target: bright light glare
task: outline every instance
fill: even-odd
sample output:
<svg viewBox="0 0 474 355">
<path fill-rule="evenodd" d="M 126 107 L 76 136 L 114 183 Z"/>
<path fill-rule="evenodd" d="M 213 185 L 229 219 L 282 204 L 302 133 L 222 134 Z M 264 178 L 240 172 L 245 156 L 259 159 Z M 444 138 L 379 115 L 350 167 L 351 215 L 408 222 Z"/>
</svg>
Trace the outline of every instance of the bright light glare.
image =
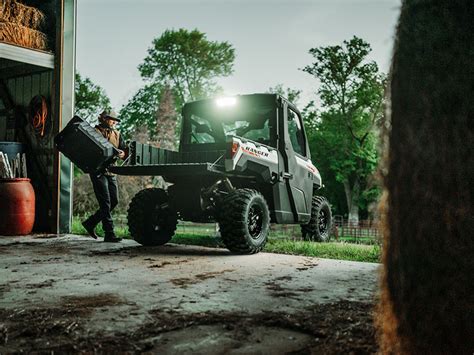
<svg viewBox="0 0 474 355">
<path fill-rule="evenodd" d="M 224 107 L 235 106 L 237 99 L 234 97 L 224 97 L 216 99 L 216 105 L 219 107 Z"/>
</svg>

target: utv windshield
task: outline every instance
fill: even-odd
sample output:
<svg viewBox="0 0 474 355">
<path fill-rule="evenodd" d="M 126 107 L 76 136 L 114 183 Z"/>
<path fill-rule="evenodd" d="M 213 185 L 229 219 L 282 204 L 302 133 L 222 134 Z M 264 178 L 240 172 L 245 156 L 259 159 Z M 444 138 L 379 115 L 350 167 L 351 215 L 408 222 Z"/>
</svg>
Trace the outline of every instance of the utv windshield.
<svg viewBox="0 0 474 355">
<path fill-rule="evenodd" d="M 228 138 L 232 136 L 237 136 L 265 144 L 271 145 L 272 137 L 273 123 L 275 115 L 275 106 L 272 101 L 241 96 L 229 101 L 207 100 L 189 104 L 185 107 L 184 114 L 184 129 L 183 144 L 202 144 L 225 143 Z"/>
</svg>

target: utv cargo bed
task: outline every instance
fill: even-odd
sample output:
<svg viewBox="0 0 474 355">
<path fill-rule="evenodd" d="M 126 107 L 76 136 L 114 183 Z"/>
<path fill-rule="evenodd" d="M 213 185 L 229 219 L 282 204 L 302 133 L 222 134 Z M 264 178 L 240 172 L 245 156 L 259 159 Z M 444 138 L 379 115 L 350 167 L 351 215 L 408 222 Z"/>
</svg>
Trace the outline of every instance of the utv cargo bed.
<svg viewBox="0 0 474 355">
<path fill-rule="evenodd" d="M 222 174 L 224 170 L 223 166 L 209 163 L 174 163 L 172 164 L 160 164 L 150 165 L 118 166 L 110 167 L 109 170 L 113 173 L 120 175 L 141 176 L 179 176 L 202 175 L 208 175 L 213 173 Z"/>
<path fill-rule="evenodd" d="M 141 176 L 163 176 L 170 177 L 217 174 L 224 172 L 223 160 L 226 150 L 201 151 L 178 152 L 152 146 L 148 144 L 143 144 L 133 141 L 130 145 L 130 153 L 129 164 L 118 166 L 111 166 L 108 170 L 114 173 L 120 175 Z"/>
</svg>

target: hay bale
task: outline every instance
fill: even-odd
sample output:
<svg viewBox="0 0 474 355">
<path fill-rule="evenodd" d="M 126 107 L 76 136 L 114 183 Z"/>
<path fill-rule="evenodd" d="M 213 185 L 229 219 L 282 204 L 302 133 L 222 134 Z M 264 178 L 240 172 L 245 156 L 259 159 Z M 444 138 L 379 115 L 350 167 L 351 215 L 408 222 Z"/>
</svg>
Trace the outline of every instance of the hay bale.
<svg viewBox="0 0 474 355">
<path fill-rule="evenodd" d="M 9 21 L 10 18 L 13 17 L 14 5 L 13 0 L 2 0 L 2 2 L 0 5 L 0 21 L 6 22 Z"/>
<path fill-rule="evenodd" d="M 384 272 L 379 317 L 382 353 L 401 354 L 472 354 L 474 350 L 474 295 L 472 291 L 474 263 L 474 239 L 472 235 L 474 228 L 474 190 L 472 186 L 474 167 L 472 148 L 474 137 L 472 88 L 474 80 L 472 74 L 474 33 L 471 28 L 474 11 L 471 0 L 404 0 L 397 33 L 390 86 L 391 98 L 391 115 L 389 140 L 388 173 L 385 180 Z"/>
<path fill-rule="evenodd" d="M 13 44 L 34 49 L 43 50 L 47 50 L 47 38 L 45 34 L 39 31 L 14 23 L 0 22 L 0 42 L 4 42 Z"/>
<path fill-rule="evenodd" d="M 47 36 L 38 30 L 44 25 L 45 17 L 41 11 L 33 7 L 24 5 L 16 0 L 2 0 L 0 7 L 0 41 L 10 43 L 29 48 L 43 50 L 47 50 Z"/>
<path fill-rule="evenodd" d="M 0 16 L 0 21 L 3 22 L 12 23 L 16 24 L 30 28 L 34 30 L 39 30 L 42 26 L 44 24 L 45 18 L 44 14 L 39 10 L 33 7 L 25 5 L 14 0 L 2 0 Z"/>
</svg>

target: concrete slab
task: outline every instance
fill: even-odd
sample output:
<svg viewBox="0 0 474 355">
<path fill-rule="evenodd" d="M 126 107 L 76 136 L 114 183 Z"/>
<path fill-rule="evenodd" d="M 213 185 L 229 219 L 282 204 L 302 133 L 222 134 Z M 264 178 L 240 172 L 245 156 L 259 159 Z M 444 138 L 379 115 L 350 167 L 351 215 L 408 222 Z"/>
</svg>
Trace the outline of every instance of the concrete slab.
<svg viewBox="0 0 474 355">
<path fill-rule="evenodd" d="M 117 350 L 168 353 L 259 353 L 274 346 L 273 353 L 283 353 L 305 349 L 323 349 L 318 344 L 316 332 L 325 327 L 331 328 L 330 321 L 317 316 L 339 313 L 342 318 L 350 317 L 354 312 L 370 320 L 370 313 L 377 282 L 378 264 L 340 261 L 297 256 L 262 253 L 254 255 L 232 255 L 228 250 L 169 244 L 161 247 L 142 247 L 130 239 L 118 244 L 110 244 L 79 236 L 58 236 L 0 237 L 0 316 L 0 352 L 39 349 L 43 351 L 101 351 Z M 33 325 L 45 327 L 44 333 L 29 329 L 35 336 L 23 335 L 19 328 Z M 54 333 L 48 328 L 57 321 L 58 331 Z M 358 318 L 349 322 L 356 331 Z M 322 339 L 335 336 L 323 333 Z"/>
</svg>

